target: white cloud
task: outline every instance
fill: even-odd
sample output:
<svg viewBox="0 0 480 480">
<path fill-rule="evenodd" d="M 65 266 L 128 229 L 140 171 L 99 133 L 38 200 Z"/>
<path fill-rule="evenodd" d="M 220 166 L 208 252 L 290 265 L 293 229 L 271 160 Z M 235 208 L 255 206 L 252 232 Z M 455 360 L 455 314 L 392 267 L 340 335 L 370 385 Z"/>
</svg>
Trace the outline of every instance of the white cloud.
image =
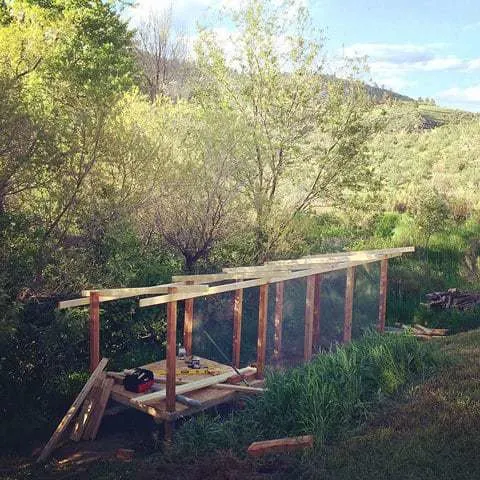
<svg viewBox="0 0 480 480">
<path fill-rule="evenodd" d="M 480 103 L 480 84 L 464 88 L 454 87 L 443 91 L 438 94 L 438 97 L 450 102 L 478 103 Z"/>
<path fill-rule="evenodd" d="M 357 43 L 343 49 L 343 55 L 350 57 L 365 57 L 373 81 L 380 85 L 384 85 L 394 90 L 401 91 L 416 84 L 411 79 L 414 74 L 422 72 L 445 72 L 449 71 L 470 72 L 480 69 L 480 58 L 466 59 L 454 55 L 446 54 L 445 51 L 448 45 L 443 43 L 415 44 L 408 43 L 400 44 L 376 43 Z"/>
<path fill-rule="evenodd" d="M 466 31 L 471 30 L 477 29 L 480 28 L 480 21 L 472 23 L 471 23 L 464 26 L 462 29 Z"/>
</svg>

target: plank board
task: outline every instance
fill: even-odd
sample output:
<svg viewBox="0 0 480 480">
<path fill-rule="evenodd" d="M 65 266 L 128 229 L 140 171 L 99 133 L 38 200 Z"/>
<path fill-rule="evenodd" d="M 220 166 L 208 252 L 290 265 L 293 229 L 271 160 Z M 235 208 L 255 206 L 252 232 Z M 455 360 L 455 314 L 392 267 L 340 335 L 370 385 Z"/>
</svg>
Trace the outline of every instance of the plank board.
<svg viewBox="0 0 480 480">
<path fill-rule="evenodd" d="M 114 384 L 114 379 L 110 378 L 105 378 L 103 382 L 100 390 L 100 394 L 96 403 L 95 407 L 95 411 L 93 416 L 87 427 L 85 435 L 86 439 L 93 440 L 96 438 L 97 434 L 103 418 L 106 406 L 110 397 L 111 391 Z"/>
<path fill-rule="evenodd" d="M 240 366 L 241 340 L 242 319 L 243 299 L 243 289 L 235 290 L 234 303 L 233 330 L 233 343 L 232 347 L 233 365 L 237 368 L 241 367 Z"/>
<path fill-rule="evenodd" d="M 268 303 L 268 284 L 260 286 L 259 305 L 257 351 L 257 378 L 263 378 L 264 374 L 266 354 L 267 325 Z"/>
<path fill-rule="evenodd" d="M 102 375 L 102 373 L 108 362 L 108 359 L 103 358 L 84 386 L 59 424 L 38 458 L 37 463 L 45 461 L 54 449 L 61 435 L 70 424 L 78 410 L 87 396 L 94 384 L 97 378 Z"/>
<path fill-rule="evenodd" d="M 283 312 L 284 290 L 284 282 L 278 282 L 276 285 L 275 308 L 274 315 L 274 351 L 273 355 L 275 360 L 279 360 L 281 356 L 282 344 L 283 318 Z"/>
<path fill-rule="evenodd" d="M 314 310 L 315 281 L 315 276 L 313 275 L 307 278 L 306 300 L 305 311 L 305 317 L 304 324 L 305 322 L 304 333 L 304 361 L 306 362 L 310 361 L 312 357 L 313 343 L 313 332 Z"/>
<path fill-rule="evenodd" d="M 255 442 L 250 445 L 247 450 L 248 453 L 253 456 L 261 456 L 267 454 L 292 451 L 300 449 L 313 448 L 314 439 L 312 435 L 305 435 L 305 436 L 281 438 L 272 440 Z"/>
<path fill-rule="evenodd" d="M 176 394 L 182 394 L 205 388 L 225 381 L 232 377 L 238 375 L 232 367 L 229 372 L 213 376 L 181 385 L 176 388 Z M 164 400 L 167 396 L 167 391 L 165 390 L 155 392 L 135 397 L 130 400 L 134 403 L 148 403 L 152 401 Z M 239 370 L 240 373 L 249 373 L 257 370 L 252 367 L 247 367 Z M 167 409 L 168 411 L 168 404 Z"/>
<path fill-rule="evenodd" d="M 297 271 L 289 273 L 283 272 L 274 272 L 253 280 L 234 282 L 224 285 L 209 287 L 208 290 L 202 293 L 186 293 L 182 292 L 178 293 L 141 299 L 139 303 L 139 307 L 145 307 L 163 304 L 174 301 L 184 300 L 188 298 L 195 298 L 233 291 L 239 289 L 250 288 L 277 282 L 302 278 L 319 273 L 324 273 L 341 270 L 360 265 L 377 262 L 379 258 L 375 257 L 367 260 L 357 261 L 348 261 L 337 263 L 310 267 Z"/>
<path fill-rule="evenodd" d="M 378 332 L 382 332 L 385 330 L 386 310 L 387 301 L 388 273 L 388 259 L 384 258 L 381 262 L 380 269 L 380 274 L 379 297 L 379 310 L 377 328 Z"/>
<path fill-rule="evenodd" d="M 138 403 L 132 402 L 132 399 L 141 395 L 124 389 L 123 385 L 116 383 L 112 389 L 111 398 L 122 405 L 139 410 L 151 416 L 159 421 L 184 417 L 201 411 L 216 405 L 229 402 L 234 400 L 238 397 L 239 392 L 223 389 L 218 389 L 209 387 L 187 393 L 189 398 L 201 401 L 202 407 L 189 407 L 177 402 L 175 412 L 168 413 L 166 410 L 166 404 L 165 399 L 161 400 L 154 400 L 147 403 Z M 219 363 L 212 360 L 201 358 L 201 363 L 210 369 L 224 372 L 228 372 L 232 370 L 230 366 Z M 164 371 L 166 367 L 166 359 L 149 364 L 141 366 L 152 371 Z M 201 378 L 211 378 L 211 375 L 198 375 L 181 377 L 185 385 Z M 253 386 L 258 382 L 250 380 L 254 377 L 256 370 L 252 368 L 252 371 L 243 375 L 249 379 L 250 384 Z M 177 358 L 177 369 L 184 367 L 186 365 L 185 361 Z M 227 380 L 229 383 L 236 380 L 240 381 L 240 377 L 234 376 Z"/>
<path fill-rule="evenodd" d="M 80 441 L 84 433 L 86 425 L 90 420 L 93 414 L 96 398 L 100 391 L 103 381 L 103 377 L 98 377 L 93 386 L 91 390 L 86 398 L 83 403 L 80 412 L 75 421 L 70 437 L 70 439 L 76 442 Z"/>
</svg>

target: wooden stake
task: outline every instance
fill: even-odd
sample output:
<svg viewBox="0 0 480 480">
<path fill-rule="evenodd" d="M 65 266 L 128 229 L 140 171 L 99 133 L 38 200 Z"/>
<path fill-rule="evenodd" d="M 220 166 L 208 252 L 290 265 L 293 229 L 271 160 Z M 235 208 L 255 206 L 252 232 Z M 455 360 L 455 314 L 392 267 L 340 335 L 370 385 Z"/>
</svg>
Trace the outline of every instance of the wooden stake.
<svg viewBox="0 0 480 480">
<path fill-rule="evenodd" d="M 306 362 L 310 361 L 312 357 L 313 341 L 313 330 L 314 308 L 315 282 L 315 278 L 312 274 L 312 276 L 307 277 L 307 288 L 306 295 L 305 316 L 304 339 L 304 361 Z"/>
<path fill-rule="evenodd" d="M 347 269 L 346 288 L 345 296 L 344 313 L 344 323 L 343 340 L 345 344 L 351 341 L 352 322 L 353 308 L 354 285 L 355 283 L 355 267 L 350 267 Z"/>
<path fill-rule="evenodd" d="M 243 303 L 243 289 L 235 290 L 234 303 L 233 332 L 233 347 L 232 351 L 233 355 L 233 363 L 236 368 L 240 367 L 241 336 L 242 317 Z"/>
<path fill-rule="evenodd" d="M 90 292 L 90 301 L 89 318 L 90 316 L 89 327 L 90 331 L 89 336 L 90 360 L 90 372 L 92 373 L 98 365 L 100 361 L 100 331 L 99 304 L 100 306 L 99 294 L 95 292 Z"/>
<path fill-rule="evenodd" d="M 315 277 L 314 310 L 313 329 L 313 345 L 316 352 L 320 345 L 321 323 L 321 286 L 323 278 L 321 274 L 316 274 Z"/>
<path fill-rule="evenodd" d="M 194 298 L 184 300 L 185 302 L 184 328 L 184 345 L 186 352 L 188 356 L 192 355 L 192 346 L 193 324 L 193 316 Z M 186 284 L 191 286 L 194 282 L 192 281 L 187 281 Z"/>
<path fill-rule="evenodd" d="M 260 285 L 259 306 L 258 333 L 257 346 L 257 378 L 263 378 L 264 374 L 266 353 L 266 341 L 267 325 L 268 303 L 268 290 L 269 284 Z"/>
<path fill-rule="evenodd" d="M 279 360 L 281 356 L 282 344 L 282 335 L 283 313 L 284 286 L 284 282 L 278 282 L 276 285 L 275 310 L 274 317 L 274 359 Z"/>
<path fill-rule="evenodd" d="M 379 312 L 377 328 L 378 332 L 383 332 L 385 328 L 386 310 L 387 295 L 388 277 L 388 258 L 381 259 L 380 268 L 380 276 L 379 299 Z"/>
<path fill-rule="evenodd" d="M 175 412 L 176 382 L 176 335 L 177 313 L 177 301 L 167 303 L 167 338 L 166 361 L 166 366 L 167 370 L 166 375 L 166 408 L 167 412 Z M 169 289 L 169 294 L 175 294 L 177 290 L 174 286 Z"/>
</svg>

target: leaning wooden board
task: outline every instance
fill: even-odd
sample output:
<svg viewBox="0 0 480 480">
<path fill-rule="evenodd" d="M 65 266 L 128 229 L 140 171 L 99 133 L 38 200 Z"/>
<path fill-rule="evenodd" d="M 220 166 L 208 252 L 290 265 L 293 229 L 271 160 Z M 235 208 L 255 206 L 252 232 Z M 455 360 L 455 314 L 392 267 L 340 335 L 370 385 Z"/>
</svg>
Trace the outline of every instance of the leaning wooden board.
<svg viewBox="0 0 480 480">
<path fill-rule="evenodd" d="M 85 400 L 79 413 L 76 418 L 70 437 L 70 439 L 77 442 L 80 441 L 84 433 L 86 427 L 94 413 L 95 408 L 96 400 L 100 393 L 101 385 L 105 379 L 99 376 L 96 380 Z"/>
<path fill-rule="evenodd" d="M 45 461 L 54 449 L 62 434 L 70 424 L 78 410 L 89 393 L 95 382 L 102 374 L 104 369 L 108 363 L 108 359 L 103 358 L 98 365 L 86 383 L 57 427 L 55 431 L 37 459 L 37 463 Z"/>
<path fill-rule="evenodd" d="M 94 440 L 98 432 L 105 410 L 114 383 L 114 379 L 110 378 L 105 378 L 101 386 L 99 395 L 97 401 L 95 405 L 95 409 L 94 413 L 89 421 L 85 430 L 84 438 L 88 440 Z"/>
</svg>

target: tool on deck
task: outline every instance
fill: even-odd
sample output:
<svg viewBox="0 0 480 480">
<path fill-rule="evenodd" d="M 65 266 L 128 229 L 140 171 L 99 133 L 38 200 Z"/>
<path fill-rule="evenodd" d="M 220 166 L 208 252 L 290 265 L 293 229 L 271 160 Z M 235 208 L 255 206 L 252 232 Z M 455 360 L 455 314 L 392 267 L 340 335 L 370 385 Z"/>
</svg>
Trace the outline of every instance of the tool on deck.
<svg viewBox="0 0 480 480">
<path fill-rule="evenodd" d="M 146 369 L 140 368 L 136 368 L 132 370 L 125 371 L 125 377 L 123 381 L 124 388 L 129 391 L 136 393 L 142 393 L 147 391 L 153 386 L 154 382 L 154 375 L 152 371 Z"/>
<path fill-rule="evenodd" d="M 227 361 L 230 365 L 231 361 L 221 349 L 214 340 L 208 333 L 205 329 L 204 333 L 217 350 L 226 361 Z M 231 365 L 234 370 L 240 377 L 243 382 L 244 383 L 248 386 L 250 386 L 245 377 L 233 364 Z"/>
<path fill-rule="evenodd" d="M 187 406 L 192 407 L 200 407 L 202 406 L 202 402 L 198 400 L 187 397 L 183 395 L 179 395 L 177 394 L 175 398 L 177 399 L 175 400 Z"/>
</svg>

